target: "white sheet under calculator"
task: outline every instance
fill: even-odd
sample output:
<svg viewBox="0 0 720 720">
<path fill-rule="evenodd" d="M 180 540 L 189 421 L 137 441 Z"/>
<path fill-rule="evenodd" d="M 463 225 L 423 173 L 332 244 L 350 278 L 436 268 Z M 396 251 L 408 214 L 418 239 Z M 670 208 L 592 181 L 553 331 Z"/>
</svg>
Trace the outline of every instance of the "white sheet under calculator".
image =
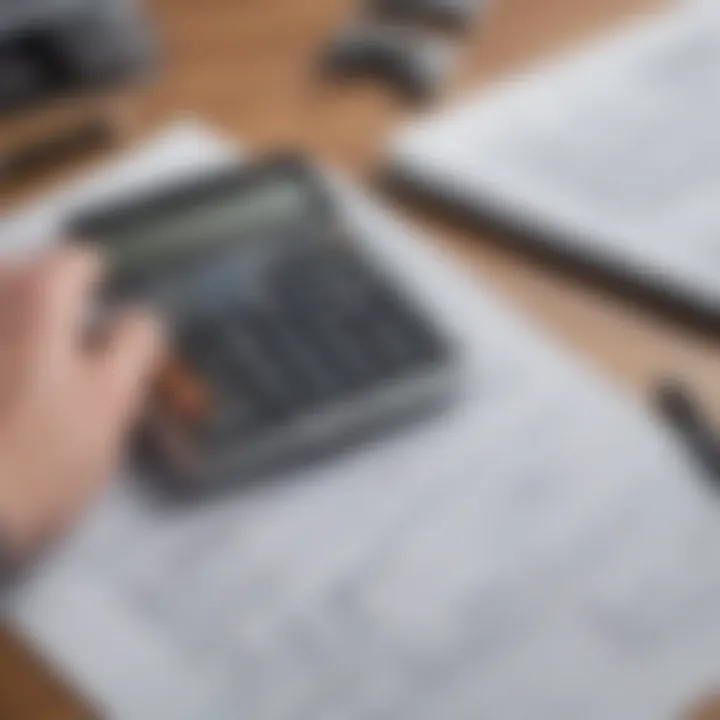
<svg viewBox="0 0 720 720">
<path fill-rule="evenodd" d="M 347 212 L 369 246 L 458 342 L 463 359 L 462 392 L 450 410 L 385 442 L 360 447 L 285 478 L 180 511 L 151 502 L 136 484 L 120 477 L 87 521 L 15 594 L 12 615 L 27 634 L 113 720 L 667 720 L 720 681 L 720 506 L 669 434 L 627 401 L 505 311 L 469 277 L 360 193 L 347 189 Z M 176 129 L 87 183 L 0 226 L 1 237 L 48 236 L 67 212 L 97 197 L 154 185 L 234 157 L 208 133 L 192 127 Z"/>
<path fill-rule="evenodd" d="M 665 293 L 715 317 L 720 317 L 720 34 L 720 7 L 717 2 L 695 2 L 646 18 L 581 52 L 574 51 L 495 88 L 486 89 L 455 107 L 424 119 L 399 133 L 390 147 L 390 165 L 402 179 L 469 210 L 509 223 L 554 248 Z"/>
</svg>

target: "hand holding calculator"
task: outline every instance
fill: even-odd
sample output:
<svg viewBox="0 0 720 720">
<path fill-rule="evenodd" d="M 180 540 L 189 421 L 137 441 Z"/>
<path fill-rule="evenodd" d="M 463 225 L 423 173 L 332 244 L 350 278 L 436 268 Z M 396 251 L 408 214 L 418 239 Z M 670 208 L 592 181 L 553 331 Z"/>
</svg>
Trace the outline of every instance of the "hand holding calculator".
<svg viewBox="0 0 720 720">
<path fill-rule="evenodd" d="M 73 237 L 103 246 L 110 258 L 111 273 L 101 298 L 109 306 L 130 301 L 151 303 L 170 321 L 173 353 L 157 385 L 144 429 L 144 459 L 151 462 L 154 475 L 169 481 L 172 488 L 204 492 L 322 451 L 435 403 L 446 396 L 454 372 L 449 346 L 428 320 L 359 247 L 334 198 L 321 179 L 301 158 L 284 156 L 163 191 L 155 196 L 77 218 L 70 224 Z"/>
</svg>

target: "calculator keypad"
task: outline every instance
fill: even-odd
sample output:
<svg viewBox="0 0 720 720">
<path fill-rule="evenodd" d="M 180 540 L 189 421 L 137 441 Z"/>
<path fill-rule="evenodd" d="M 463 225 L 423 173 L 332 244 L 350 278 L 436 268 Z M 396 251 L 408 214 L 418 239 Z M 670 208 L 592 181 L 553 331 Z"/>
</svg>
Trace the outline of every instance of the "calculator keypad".
<svg viewBox="0 0 720 720">
<path fill-rule="evenodd" d="M 207 491 L 323 453 L 359 436 L 404 421 L 449 399 L 454 384 L 452 348 L 396 289 L 394 281 L 371 263 L 355 243 L 354 229 L 342 211 L 342 202 L 305 158 L 285 154 L 175 185 L 123 203 L 92 210 L 69 221 L 67 235 L 101 247 L 108 254 L 110 272 L 97 301 L 108 310 L 129 303 L 147 305 L 163 316 L 169 325 L 174 350 L 150 398 L 138 437 L 138 458 L 152 479 L 171 491 Z"/>
<path fill-rule="evenodd" d="M 252 301 L 243 291 L 228 294 L 222 305 L 214 304 L 178 329 L 178 350 L 208 382 L 214 411 L 197 429 L 205 440 L 220 442 L 237 441 L 275 425 L 287 423 L 303 414 L 358 396 L 398 377 L 443 359 L 444 348 L 424 322 L 380 276 L 349 249 L 328 245 L 297 248 L 281 255 L 266 266 L 263 278 L 255 280 L 262 285 L 261 301 Z"/>
</svg>

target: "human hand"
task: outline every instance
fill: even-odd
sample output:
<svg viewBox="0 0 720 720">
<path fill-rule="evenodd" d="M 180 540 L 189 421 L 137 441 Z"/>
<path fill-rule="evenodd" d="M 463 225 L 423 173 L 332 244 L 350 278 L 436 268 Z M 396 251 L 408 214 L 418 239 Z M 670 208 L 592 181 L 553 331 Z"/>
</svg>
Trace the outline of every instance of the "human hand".
<svg viewBox="0 0 720 720">
<path fill-rule="evenodd" d="M 98 341 L 89 343 L 86 322 L 93 289 L 103 274 L 99 257 L 80 249 L 60 249 L 26 263 L 0 266 L 0 537 L 12 559 L 19 560 L 40 547 L 81 513 L 111 472 L 138 411 L 160 353 L 159 331 L 151 318 L 137 312 L 120 314 Z"/>
</svg>

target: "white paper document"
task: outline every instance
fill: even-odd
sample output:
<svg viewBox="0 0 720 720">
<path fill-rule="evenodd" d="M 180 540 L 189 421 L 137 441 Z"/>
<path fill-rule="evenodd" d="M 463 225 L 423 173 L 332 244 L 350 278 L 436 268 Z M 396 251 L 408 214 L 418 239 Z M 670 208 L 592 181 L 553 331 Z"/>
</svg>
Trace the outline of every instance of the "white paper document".
<svg viewBox="0 0 720 720">
<path fill-rule="evenodd" d="M 471 277 L 357 191 L 341 186 L 340 196 L 371 252 L 377 254 L 457 342 L 461 357 L 460 394 L 449 410 L 382 441 L 366 444 L 288 474 L 284 482 L 268 482 L 181 510 L 152 501 L 132 479 L 119 477 L 84 522 L 17 591 L 12 601 L 12 616 L 25 633 L 110 719 L 143 720 L 636 720 L 669 718 L 720 680 L 720 509 L 673 439 L 635 407 L 501 308 Z M 36 205 L 0 226 L 3 241 L 27 242 L 53 232 L 66 214 L 92 201 L 208 169 L 233 158 L 232 151 L 199 127 L 179 126 L 78 187 Z"/>
<path fill-rule="evenodd" d="M 393 139 L 388 150 L 390 169 L 404 181 L 485 220 L 500 221 L 520 231 L 528 241 L 552 249 L 663 294 L 710 315 L 720 318 L 720 137 L 717 132 L 720 114 L 720 4 L 713 2 L 684 3 L 649 18 L 642 18 L 581 50 L 574 49 L 461 100 L 457 105 L 411 123 Z"/>
</svg>

